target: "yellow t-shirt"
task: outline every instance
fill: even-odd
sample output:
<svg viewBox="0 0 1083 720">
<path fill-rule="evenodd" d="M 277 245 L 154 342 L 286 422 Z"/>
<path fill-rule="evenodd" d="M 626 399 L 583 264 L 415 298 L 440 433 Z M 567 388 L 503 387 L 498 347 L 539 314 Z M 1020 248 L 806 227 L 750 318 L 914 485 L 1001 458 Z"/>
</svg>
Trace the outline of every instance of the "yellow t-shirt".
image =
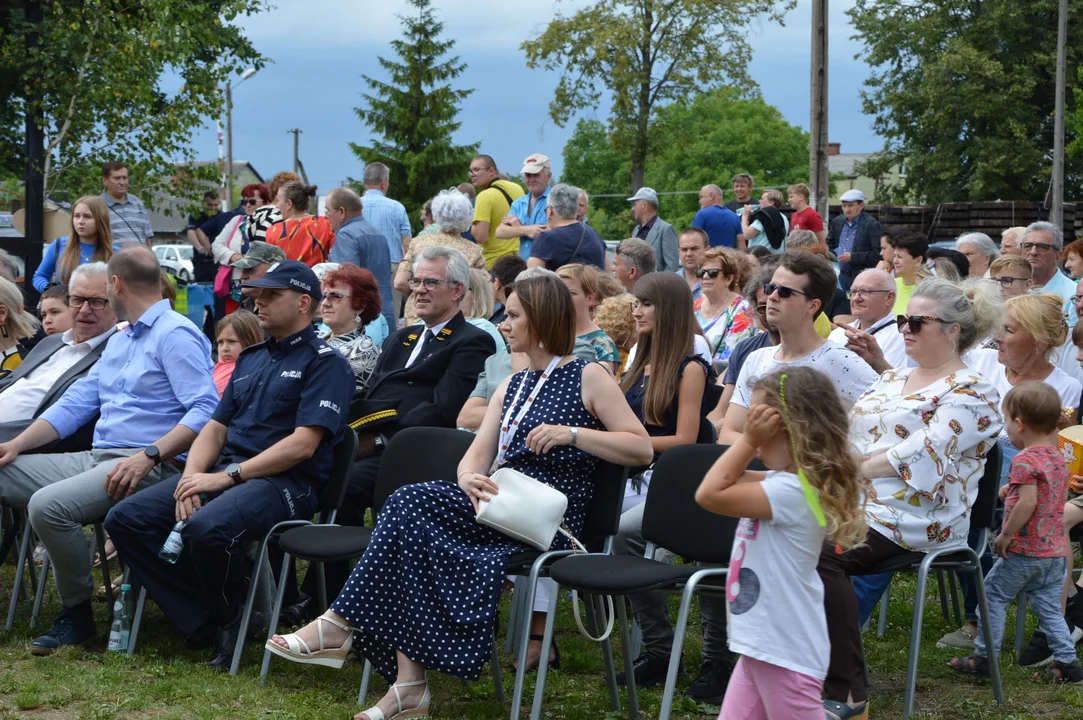
<svg viewBox="0 0 1083 720">
<path fill-rule="evenodd" d="M 827 339 L 834 328 L 830 319 L 826 315 L 825 313 L 820 313 L 816 318 L 814 322 L 814 327 L 818 335 L 822 338 Z"/>
<path fill-rule="evenodd" d="M 893 315 L 899 315 L 906 314 L 908 304 L 916 285 L 908 285 L 904 284 L 903 278 L 900 277 L 895 279 L 897 297 L 892 312 Z"/>
<path fill-rule="evenodd" d="M 19 367 L 23 359 L 22 355 L 19 351 L 19 346 L 17 345 L 8 350 L 0 353 L 0 378 L 3 378 Z"/>
<path fill-rule="evenodd" d="M 476 196 L 474 222 L 489 222 L 488 239 L 475 238 L 483 249 L 487 268 L 491 270 L 496 260 L 503 256 L 519 253 L 519 238 L 499 239 L 495 238 L 495 231 L 510 211 L 510 204 L 502 193 L 492 186 L 498 186 L 513 200 L 525 194 L 523 188 L 514 182 L 498 179 Z"/>
</svg>

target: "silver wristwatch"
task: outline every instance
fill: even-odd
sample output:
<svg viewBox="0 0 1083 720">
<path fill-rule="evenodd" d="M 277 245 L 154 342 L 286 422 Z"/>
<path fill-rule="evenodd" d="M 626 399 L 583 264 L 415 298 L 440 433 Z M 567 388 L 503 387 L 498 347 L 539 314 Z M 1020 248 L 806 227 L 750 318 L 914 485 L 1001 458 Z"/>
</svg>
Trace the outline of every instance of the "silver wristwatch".
<svg viewBox="0 0 1083 720">
<path fill-rule="evenodd" d="M 568 427 L 571 435 L 571 443 L 570 443 L 572 447 L 577 447 L 579 432 L 580 428 L 576 427 Z"/>
</svg>

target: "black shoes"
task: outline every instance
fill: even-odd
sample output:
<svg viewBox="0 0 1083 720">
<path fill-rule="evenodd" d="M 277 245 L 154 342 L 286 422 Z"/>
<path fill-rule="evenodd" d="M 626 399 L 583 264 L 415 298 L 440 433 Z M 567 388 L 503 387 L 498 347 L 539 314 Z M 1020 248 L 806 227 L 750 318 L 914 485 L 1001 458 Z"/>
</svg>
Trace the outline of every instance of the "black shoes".
<svg viewBox="0 0 1083 720">
<path fill-rule="evenodd" d="M 238 612 L 234 620 L 229 624 L 218 629 L 212 657 L 207 665 L 210 669 L 220 672 L 228 672 L 231 666 L 234 653 L 239 641 L 239 635 L 242 613 Z"/>
<path fill-rule="evenodd" d="M 66 608 L 60 613 L 51 629 L 31 643 L 31 653 L 36 656 L 45 656 L 50 655 L 62 646 L 77 645 L 83 645 L 96 639 L 97 632 L 93 616 L 93 609 L 90 599 L 72 608 Z"/>
<path fill-rule="evenodd" d="M 659 657 L 644 652 L 633 661 L 634 679 L 637 688 L 649 688 L 663 684 L 666 679 L 670 660 L 669 656 Z M 619 672 L 616 678 L 618 685 L 623 686 L 627 684 L 626 672 Z M 684 670 L 682 660 L 678 669 L 678 680 L 685 679 L 687 675 Z"/>
<path fill-rule="evenodd" d="M 697 702 L 712 705 L 721 705 L 732 673 L 732 664 L 726 664 L 714 662 L 705 662 L 698 676 L 685 692 L 685 696 L 690 698 Z"/>
</svg>

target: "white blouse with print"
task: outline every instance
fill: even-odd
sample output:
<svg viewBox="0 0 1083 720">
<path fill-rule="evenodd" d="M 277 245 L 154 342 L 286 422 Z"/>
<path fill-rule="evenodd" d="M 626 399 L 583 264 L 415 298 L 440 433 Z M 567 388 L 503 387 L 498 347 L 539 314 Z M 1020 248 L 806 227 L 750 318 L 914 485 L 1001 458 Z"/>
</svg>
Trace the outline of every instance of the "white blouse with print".
<svg viewBox="0 0 1083 720">
<path fill-rule="evenodd" d="M 985 466 L 985 455 L 1004 425 L 999 412 L 1000 397 L 996 388 L 986 377 L 971 369 L 960 370 L 906 396 L 902 391 L 912 368 L 898 368 L 886 371 L 851 409 L 850 441 L 862 456 L 873 456 L 884 452 L 898 475 L 871 479 L 867 489 L 867 517 L 871 528 L 906 549 L 920 551 L 965 543 L 970 526 L 970 515 Z"/>
</svg>

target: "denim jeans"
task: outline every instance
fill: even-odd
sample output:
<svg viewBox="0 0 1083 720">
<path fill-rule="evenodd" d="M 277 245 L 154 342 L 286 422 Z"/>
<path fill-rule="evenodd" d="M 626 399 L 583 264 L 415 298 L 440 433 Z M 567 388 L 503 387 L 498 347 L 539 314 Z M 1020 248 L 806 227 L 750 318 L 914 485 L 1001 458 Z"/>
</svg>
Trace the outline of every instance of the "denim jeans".
<svg viewBox="0 0 1083 720">
<path fill-rule="evenodd" d="M 1066 561 L 1063 556 L 1043 558 L 1025 556 L 1009 553 L 1007 558 L 998 559 L 985 578 L 994 646 L 991 651 L 999 653 L 1003 639 L 1006 607 L 1023 590 L 1027 593 L 1030 606 L 1038 617 L 1040 628 L 1045 632 L 1056 661 L 1070 664 L 1076 660 L 1075 646 L 1060 608 L 1061 594 L 1066 573 Z M 982 621 L 979 617 L 979 631 L 975 640 L 975 656 L 987 657 L 989 650 L 986 646 L 982 628 Z"/>
</svg>

